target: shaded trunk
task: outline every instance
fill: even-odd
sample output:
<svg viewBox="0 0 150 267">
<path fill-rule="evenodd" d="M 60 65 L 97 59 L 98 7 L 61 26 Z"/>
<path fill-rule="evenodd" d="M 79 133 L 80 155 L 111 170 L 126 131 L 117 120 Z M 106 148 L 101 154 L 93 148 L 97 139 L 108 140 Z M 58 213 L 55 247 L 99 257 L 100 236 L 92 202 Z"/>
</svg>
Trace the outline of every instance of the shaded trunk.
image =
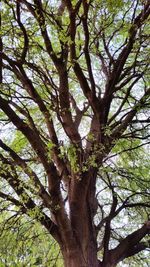
<svg viewBox="0 0 150 267">
<path fill-rule="evenodd" d="M 73 249 L 75 250 L 65 251 L 63 252 L 64 264 L 65 267 L 95 267 L 99 267 L 99 263 L 98 262 L 97 257 L 93 257 L 96 253 L 96 251 L 91 251 L 91 254 L 89 254 L 89 251 L 82 251 L 81 249 L 77 248 Z M 91 255 L 92 253 L 93 255 Z"/>
<path fill-rule="evenodd" d="M 98 261 L 97 258 L 97 246 L 95 230 L 92 224 L 92 221 L 90 216 L 89 218 L 89 213 L 86 205 L 81 207 L 75 205 L 75 203 L 72 203 L 71 208 L 73 212 L 71 217 L 72 229 L 75 239 L 75 246 L 71 249 L 66 250 L 68 249 L 63 250 L 64 264 L 65 267 L 99 267 Z"/>
<path fill-rule="evenodd" d="M 72 218 L 76 222 L 72 222 L 72 228 L 74 233 L 75 239 L 74 245 L 71 249 L 70 247 L 67 248 L 63 246 L 62 248 L 62 252 L 64 261 L 64 267 L 114 267 L 117 265 L 115 259 L 113 259 L 113 255 L 109 254 L 108 253 L 108 258 L 105 259 L 105 261 L 101 262 L 98 260 L 97 255 L 97 245 L 95 231 L 93 227 L 92 223 L 89 218 L 85 216 L 88 214 L 83 208 L 82 212 L 82 216 L 79 215 L 81 215 L 79 209 L 78 212 L 78 219 Z"/>
<path fill-rule="evenodd" d="M 62 249 L 62 253 L 64 258 L 64 267 L 99 267 L 99 262 L 97 258 L 97 238 L 96 231 L 93 220 L 98 206 L 92 205 L 95 201 L 95 187 L 90 186 L 90 190 L 91 191 L 87 190 L 91 176 L 94 180 L 93 172 L 90 177 L 88 172 L 88 176 L 83 176 L 80 182 L 75 177 L 72 181 L 72 190 L 70 190 L 69 195 L 70 217 L 71 226 L 74 239 L 74 244 L 72 247 L 66 246 Z M 85 182 L 86 181 L 87 188 L 86 189 Z"/>
<path fill-rule="evenodd" d="M 64 267 L 114 267 L 118 265 L 116 264 L 115 264 L 113 260 L 109 257 L 108 258 L 105 262 L 100 262 L 97 258 L 97 251 L 95 250 L 92 251 L 91 249 L 87 251 L 80 251 L 82 250 L 77 247 L 73 249 L 68 251 L 63 251 L 64 265 Z"/>
</svg>

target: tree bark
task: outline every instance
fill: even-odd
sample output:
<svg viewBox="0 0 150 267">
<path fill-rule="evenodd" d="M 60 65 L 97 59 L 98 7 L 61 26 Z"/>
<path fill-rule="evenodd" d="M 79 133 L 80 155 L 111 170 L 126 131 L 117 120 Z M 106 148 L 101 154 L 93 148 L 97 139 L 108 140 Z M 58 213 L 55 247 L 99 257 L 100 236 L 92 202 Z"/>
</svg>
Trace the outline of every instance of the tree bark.
<svg viewBox="0 0 150 267">
<path fill-rule="evenodd" d="M 98 262 L 97 257 L 94 257 L 92 256 L 97 254 L 96 251 L 92 251 L 91 249 L 91 255 L 90 253 L 89 255 L 90 251 L 87 247 L 87 250 L 83 251 L 80 249 L 76 247 L 74 249 L 67 252 L 68 251 L 63 251 L 64 266 L 67 267 L 99 267 L 99 260 Z"/>
<path fill-rule="evenodd" d="M 62 250 L 62 252 L 64 260 L 64 266 L 67 267 L 99 267 L 99 262 L 97 258 L 97 248 L 96 235 L 94 235 L 92 221 L 89 215 L 88 209 L 86 205 L 76 206 L 74 202 L 72 205 L 72 214 L 71 219 L 73 232 L 75 239 L 75 246 L 71 249 L 66 249 Z"/>
<path fill-rule="evenodd" d="M 67 244 L 66 246 L 62 246 L 62 252 L 64 260 L 64 266 L 67 267 L 98 267 L 97 253 L 97 249 L 96 234 L 94 236 L 94 232 L 92 219 L 90 216 L 90 211 L 86 202 L 82 200 L 84 199 L 80 196 L 80 203 L 79 203 L 72 201 L 70 204 L 71 209 L 70 214 L 70 218 L 71 224 L 74 240 L 72 243 L 73 245 L 71 249 Z"/>
<path fill-rule="evenodd" d="M 109 256 L 105 262 L 100 262 L 97 258 L 97 250 L 92 249 L 94 250 L 88 248 L 86 251 L 82 251 L 77 247 L 73 249 L 68 251 L 63 251 L 64 267 L 113 267 L 117 266 L 117 263 L 110 257 Z M 95 257 L 92 256 L 94 255 Z"/>
</svg>

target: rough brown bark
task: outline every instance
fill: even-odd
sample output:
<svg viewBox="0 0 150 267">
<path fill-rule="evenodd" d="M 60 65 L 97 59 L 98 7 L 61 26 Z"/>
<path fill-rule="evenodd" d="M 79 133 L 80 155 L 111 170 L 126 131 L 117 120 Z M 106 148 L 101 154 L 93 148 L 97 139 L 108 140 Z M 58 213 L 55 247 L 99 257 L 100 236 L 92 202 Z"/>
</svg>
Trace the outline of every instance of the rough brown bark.
<svg viewBox="0 0 150 267">
<path fill-rule="evenodd" d="M 95 251 L 90 248 L 87 252 L 86 248 L 85 251 L 82 251 L 82 250 L 78 248 L 74 248 L 74 249 L 67 252 L 68 251 L 64 251 L 63 253 L 64 261 L 64 266 L 67 267 L 99 267 L 99 263 L 97 259 L 97 257 L 92 257 L 96 255 L 96 251 Z"/>
<path fill-rule="evenodd" d="M 89 194 L 88 190 L 86 195 L 85 192 L 85 184 L 82 182 L 89 177 L 84 176 L 79 183 L 79 181 L 74 182 L 73 180 L 70 188 L 74 190 L 70 190 L 69 203 L 70 201 L 70 221 L 74 239 L 72 248 L 69 248 L 62 246 L 62 251 L 64 262 L 65 267 L 98 267 L 99 263 L 97 257 L 97 250 L 96 231 L 93 223 L 94 213 L 95 212 L 91 212 L 91 204 L 89 201 Z M 91 196 L 91 203 L 93 198 L 95 196 Z M 96 211 L 96 206 L 95 209 Z"/>
</svg>

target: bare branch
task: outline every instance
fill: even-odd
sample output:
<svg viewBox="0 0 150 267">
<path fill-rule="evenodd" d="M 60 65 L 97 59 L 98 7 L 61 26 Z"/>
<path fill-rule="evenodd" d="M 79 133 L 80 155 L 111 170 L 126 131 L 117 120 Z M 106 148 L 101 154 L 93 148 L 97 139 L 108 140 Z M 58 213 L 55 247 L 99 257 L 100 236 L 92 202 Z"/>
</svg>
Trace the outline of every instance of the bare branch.
<svg viewBox="0 0 150 267">
<path fill-rule="evenodd" d="M 139 243 L 141 239 L 143 239 L 150 231 L 150 222 L 148 221 L 140 228 L 131 234 L 126 237 L 126 238 L 122 240 L 118 246 L 114 249 L 110 251 L 111 254 L 115 259 L 116 264 L 118 262 L 126 257 L 126 255 L 130 255 L 130 252 L 133 256 L 133 252 L 134 250 L 136 254 L 136 248 L 140 247 Z"/>
</svg>

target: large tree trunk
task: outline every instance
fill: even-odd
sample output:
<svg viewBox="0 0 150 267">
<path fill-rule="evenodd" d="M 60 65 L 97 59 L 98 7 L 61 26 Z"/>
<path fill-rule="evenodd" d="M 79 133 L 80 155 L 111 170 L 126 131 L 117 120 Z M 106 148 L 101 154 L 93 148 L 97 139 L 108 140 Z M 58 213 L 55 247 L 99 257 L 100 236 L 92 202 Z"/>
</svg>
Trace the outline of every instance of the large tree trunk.
<svg viewBox="0 0 150 267">
<path fill-rule="evenodd" d="M 83 226 L 83 217 L 80 217 L 80 215 L 78 215 L 78 221 L 74 225 L 73 229 L 75 238 L 75 246 L 72 248 L 63 248 L 62 252 L 64 260 L 64 266 L 67 267 L 98 267 L 97 252 L 97 248 L 96 241 L 93 237 L 93 232 L 91 228 L 89 227 L 88 222 L 88 218 L 85 222 Z M 77 233 L 77 228 L 78 230 L 80 227 L 80 229 Z"/>
<path fill-rule="evenodd" d="M 62 252 L 64 259 L 64 263 L 65 267 L 100 267 L 99 262 L 97 258 L 97 238 L 96 231 L 93 220 L 96 211 L 98 206 L 93 205 L 95 198 L 95 187 L 90 186 L 90 191 L 85 189 L 84 178 L 88 184 L 89 177 L 83 177 L 79 183 L 76 177 L 72 181 L 72 189 L 69 194 L 70 218 L 71 225 L 74 241 L 72 248 L 65 246 L 62 247 Z M 96 177 L 92 176 L 93 180 Z"/>
<path fill-rule="evenodd" d="M 72 229 L 75 239 L 75 244 L 74 248 L 70 248 L 63 250 L 64 264 L 65 267 L 99 267 L 99 264 L 97 258 L 97 247 L 96 236 L 94 228 L 92 224 L 92 221 L 88 211 L 87 205 L 76 206 L 75 203 L 71 205 L 73 210 L 71 218 L 72 225 Z"/>
<path fill-rule="evenodd" d="M 82 250 L 78 248 L 74 248 L 74 250 L 65 251 L 63 252 L 64 264 L 65 267 L 98 267 L 100 266 L 98 262 L 97 257 L 93 257 L 96 253 L 96 251 L 91 251 L 91 254 L 94 254 L 92 255 L 90 255 L 88 249 L 86 251 L 82 251 Z"/>
<path fill-rule="evenodd" d="M 92 256 L 97 254 L 97 251 L 92 251 L 91 249 L 91 253 L 90 255 L 89 251 L 82 251 L 78 248 L 77 247 L 73 249 L 75 250 L 63 251 L 64 265 L 64 267 L 114 267 L 118 264 L 113 262 L 116 262 L 112 260 L 111 257 L 107 257 L 109 258 L 104 262 L 100 262 L 97 258 L 97 256 L 95 257 Z"/>
</svg>

